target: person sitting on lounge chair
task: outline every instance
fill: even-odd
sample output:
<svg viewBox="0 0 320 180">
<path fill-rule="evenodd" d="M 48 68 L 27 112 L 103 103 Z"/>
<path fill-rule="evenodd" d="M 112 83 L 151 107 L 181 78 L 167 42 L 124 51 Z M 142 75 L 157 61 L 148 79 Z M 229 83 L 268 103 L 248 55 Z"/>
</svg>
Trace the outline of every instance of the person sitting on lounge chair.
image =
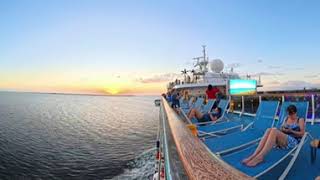
<svg viewBox="0 0 320 180">
<path fill-rule="evenodd" d="M 222 112 L 221 108 L 217 107 L 218 108 L 215 108 L 214 112 L 210 112 L 202 114 L 198 109 L 192 109 L 189 114 L 188 117 L 190 119 L 194 118 L 194 117 L 198 119 L 198 122 L 203 122 L 214 121 L 218 120 L 221 116 L 221 110 Z"/>
<path fill-rule="evenodd" d="M 293 148 L 298 144 L 300 140 L 303 136 L 305 132 L 305 120 L 302 118 L 299 119 L 297 116 L 297 110 L 296 106 L 292 105 L 291 105 L 287 107 L 288 116 L 280 130 L 279 130 L 275 128 L 271 128 L 267 129 L 258 146 L 254 153 L 250 156 L 242 161 L 242 163 L 250 167 L 256 166 L 258 164 L 262 162 L 266 154 L 275 146 L 277 146 L 283 148 Z"/>
<path fill-rule="evenodd" d="M 183 93 L 182 99 L 181 103 L 186 104 L 188 107 L 189 105 L 189 101 L 191 97 L 190 98 L 188 90 L 184 90 Z"/>
</svg>

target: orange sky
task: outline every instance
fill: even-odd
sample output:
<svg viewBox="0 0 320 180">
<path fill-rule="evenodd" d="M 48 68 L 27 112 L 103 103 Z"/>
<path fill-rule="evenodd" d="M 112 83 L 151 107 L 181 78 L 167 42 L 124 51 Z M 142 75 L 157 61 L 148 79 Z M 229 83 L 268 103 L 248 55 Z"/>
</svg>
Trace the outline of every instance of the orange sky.
<svg viewBox="0 0 320 180">
<path fill-rule="evenodd" d="M 98 73 L 78 72 L 39 72 L 17 73 L 13 76 L 10 74 L 0 73 L 0 89 L 5 90 L 40 92 L 74 93 L 96 94 L 119 95 L 137 95 L 141 94 L 146 95 L 158 95 L 166 91 L 166 85 L 168 80 L 166 79 L 160 81 L 158 80 L 153 81 L 153 77 L 151 76 L 147 78 L 141 78 L 143 76 L 137 76 L 137 77 L 124 74 L 122 75 L 110 75 Z M 143 80 L 148 79 L 147 83 Z"/>
</svg>

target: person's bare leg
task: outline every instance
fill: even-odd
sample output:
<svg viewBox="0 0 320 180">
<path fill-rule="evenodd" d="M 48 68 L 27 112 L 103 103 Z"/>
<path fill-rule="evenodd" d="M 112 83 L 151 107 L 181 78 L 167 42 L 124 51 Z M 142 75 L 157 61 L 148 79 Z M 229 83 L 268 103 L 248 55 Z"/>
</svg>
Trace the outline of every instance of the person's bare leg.
<svg viewBox="0 0 320 180">
<path fill-rule="evenodd" d="M 189 120 L 190 119 L 194 117 L 195 117 L 195 109 L 191 109 L 191 110 L 188 115 Z"/>
<path fill-rule="evenodd" d="M 247 163 L 247 166 L 251 166 L 252 167 L 257 165 L 258 164 L 263 161 L 263 159 L 267 153 L 271 150 L 276 143 L 277 139 L 280 139 L 287 138 L 287 135 L 278 130 L 274 128 L 273 128 L 270 133 L 269 137 L 266 142 L 264 148 L 251 160 Z"/>
<path fill-rule="evenodd" d="M 271 129 L 272 128 L 268 128 L 265 133 L 261 140 L 260 141 L 258 146 L 253 154 L 243 160 L 242 163 L 246 164 L 247 163 L 257 155 L 263 148 L 269 136 Z"/>
<path fill-rule="evenodd" d="M 180 109 L 178 108 L 174 108 L 174 111 L 178 114 L 180 114 Z"/>
<path fill-rule="evenodd" d="M 197 119 L 201 119 L 203 116 L 203 114 L 199 111 L 196 109 L 195 110 L 195 116 Z"/>
<path fill-rule="evenodd" d="M 189 112 L 188 118 L 191 119 L 195 117 L 195 118 L 200 119 L 202 118 L 203 114 L 196 109 L 191 109 L 190 114 Z"/>
</svg>

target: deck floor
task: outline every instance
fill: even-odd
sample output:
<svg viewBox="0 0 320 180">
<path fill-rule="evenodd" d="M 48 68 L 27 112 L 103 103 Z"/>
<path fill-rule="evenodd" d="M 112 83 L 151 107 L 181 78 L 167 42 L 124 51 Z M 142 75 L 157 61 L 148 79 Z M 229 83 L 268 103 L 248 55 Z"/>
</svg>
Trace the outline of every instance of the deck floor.
<svg viewBox="0 0 320 180">
<path fill-rule="evenodd" d="M 313 164 L 311 163 L 310 144 L 311 139 L 309 137 L 303 146 L 296 161 L 293 166 L 286 178 L 286 179 L 291 180 L 301 180 L 301 178 L 305 179 L 306 180 L 312 180 L 316 178 L 318 176 L 320 176 L 320 149 L 318 150 L 317 157 L 316 161 Z M 289 156 L 289 157 L 276 167 L 270 171 L 265 175 L 259 178 L 260 179 L 278 179 L 278 178 L 286 167 L 291 158 L 291 156 Z M 315 138 L 319 138 L 320 140 L 320 123 L 319 123 L 312 125 L 309 123 L 307 123 L 307 131 Z M 231 119 L 234 118 L 240 118 L 246 123 L 244 124 L 248 124 L 253 121 L 254 117 L 248 116 L 243 116 L 239 117 L 239 114 L 234 114 L 230 113 L 225 115 Z"/>
</svg>

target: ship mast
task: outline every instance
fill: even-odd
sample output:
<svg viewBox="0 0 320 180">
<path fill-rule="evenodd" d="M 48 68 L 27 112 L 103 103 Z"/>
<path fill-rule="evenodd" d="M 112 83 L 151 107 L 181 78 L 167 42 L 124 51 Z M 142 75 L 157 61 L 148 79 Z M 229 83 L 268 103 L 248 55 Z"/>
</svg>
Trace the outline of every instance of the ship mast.
<svg viewBox="0 0 320 180">
<path fill-rule="evenodd" d="M 202 45 L 203 49 L 203 59 L 206 60 L 206 45 Z"/>
<path fill-rule="evenodd" d="M 199 71 L 195 73 L 197 74 L 195 75 L 206 75 L 204 74 L 208 72 L 208 70 L 207 66 L 209 61 L 206 53 L 206 46 L 204 45 L 202 45 L 203 49 L 203 56 L 199 57 L 192 58 L 197 61 L 196 62 L 194 66 L 195 67 L 199 67 Z"/>
</svg>

